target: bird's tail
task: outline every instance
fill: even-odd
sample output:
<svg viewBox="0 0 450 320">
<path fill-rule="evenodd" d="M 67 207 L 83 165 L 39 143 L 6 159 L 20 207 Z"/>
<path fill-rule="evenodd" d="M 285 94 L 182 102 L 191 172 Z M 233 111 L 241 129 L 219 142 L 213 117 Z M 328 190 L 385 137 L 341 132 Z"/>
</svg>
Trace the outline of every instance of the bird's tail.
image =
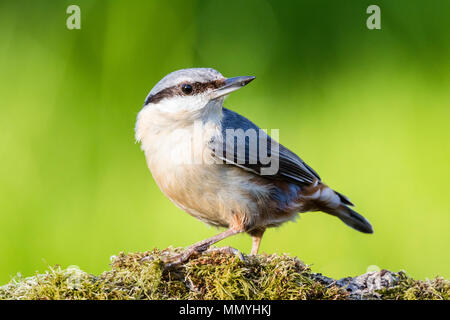
<svg viewBox="0 0 450 320">
<path fill-rule="evenodd" d="M 336 191 L 333 190 L 321 182 L 315 181 L 314 183 L 302 190 L 302 198 L 306 206 L 320 210 L 337 217 L 347 225 L 358 231 L 365 233 L 373 233 L 373 228 L 367 219 L 350 208 L 353 205 L 349 199 L 345 196 Z"/>
<path fill-rule="evenodd" d="M 335 209 L 331 212 L 326 212 L 338 217 L 342 221 L 347 225 L 358 231 L 365 233 L 373 233 L 373 229 L 371 225 L 367 219 L 350 208 L 346 205 L 341 205 Z"/>
</svg>

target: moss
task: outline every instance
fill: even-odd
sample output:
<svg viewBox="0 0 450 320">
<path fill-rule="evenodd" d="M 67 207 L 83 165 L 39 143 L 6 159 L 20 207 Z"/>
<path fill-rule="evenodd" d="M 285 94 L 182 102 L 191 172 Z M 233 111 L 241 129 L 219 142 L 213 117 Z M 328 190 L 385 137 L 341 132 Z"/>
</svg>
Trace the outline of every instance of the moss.
<svg viewBox="0 0 450 320">
<path fill-rule="evenodd" d="M 344 299 L 348 296 L 345 291 L 333 285 L 329 287 L 312 279 L 310 269 L 299 260 L 285 255 L 274 255 L 248 256 L 244 262 L 237 257 L 214 252 L 210 254 L 202 256 L 185 264 L 186 279 L 190 282 L 191 291 L 188 298 L 193 299 L 310 299 L 327 299 L 331 297 L 338 299 Z"/>
<path fill-rule="evenodd" d="M 398 281 L 395 286 L 381 289 L 376 291 L 382 295 L 384 299 L 399 300 L 449 300 L 450 290 L 450 282 L 441 277 L 436 277 L 435 279 L 423 281 L 414 279 L 407 277 L 406 272 L 398 272 Z"/>
<path fill-rule="evenodd" d="M 27 278 L 18 275 L 9 283 L 0 288 L 0 299 L 195 299 L 199 300 L 216 299 L 330 299 L 336 300 L 362 298 L 401 299 L 449 299 L 449 281 L 439 278 L 432 281 L 419 281 L 409 278 L 403 273 L 394 274 L 395 283 L 379 290 L 363 291 L 357 296 L 348 288 L 353 278 L 337 281 L 312 272 L 309 267 L 296 258 L 285 255 L 269 255 L 247 256 L 243 262 L 235 255 L 213 251 L 194 257 L 186 263 L 174 269 L 166 270 L 163 261 L 169 256 L 179 253 L 182 249 L 169 248 L 164 250 L 155 249 L 150 252 L 126 254 L 122 253 L 112 258 L 111 269 L 97 276 L 86 273 L 74 266 L 63 269 L 58 266 L 49 269 L 46 273 Z"/>
</svg>

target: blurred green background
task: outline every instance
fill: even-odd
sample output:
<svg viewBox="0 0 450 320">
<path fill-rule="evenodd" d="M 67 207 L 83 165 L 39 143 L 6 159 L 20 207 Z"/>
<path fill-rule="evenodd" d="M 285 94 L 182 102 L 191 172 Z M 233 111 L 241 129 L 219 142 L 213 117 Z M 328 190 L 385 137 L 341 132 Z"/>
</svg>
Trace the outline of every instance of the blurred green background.
<svg viewBox="0 0 450 320">
<path fill-rule="evenodd" d="M 226 99 L 226 106 L 250 118 L 263 128 L 280 128 L 280 141 L 297 153 L 318 172 L 326 183 L 350 197 L 357 209 L 373 223 L 375 234 L 367 235 L 356 232 L 334 218 L 322 213 L 305 213 L 298 221 L 267 231 L 262 243 L 262 252 L 295 254 L 318 271 L 334 277 L 362 274 L 372 265 L 396 271 L 404 268 L 411 276 L 422 279 L 437 276 L 450 277 L 450 186 L 450 38 L 449 1 L 225 1 L 11 1 L 0 1 L 0 283 L 5 283 L 18 272 L 27 276 L 55 264 L 66 266 L 74 264 L 91 273 L 102 273 L 113 254 L 176 246 L 186 246 L 218 232 L 175 207 L 159 190 L 146 166 L 144 155 L 134 140 L 134 121 L 150 89 L 168 72 L 187 67 L 214 67 L 226 76 L 255 75 L 257 81 Z M 381 30 L 368 30 L 366 8 L 374 2 L 381 7 Z M 81 30 L 68 30 L 66 8 L 70 3 L 81 6 Z M 221 242 L 249 253 L 251 241 L 246 234 Z"/>
</svg>

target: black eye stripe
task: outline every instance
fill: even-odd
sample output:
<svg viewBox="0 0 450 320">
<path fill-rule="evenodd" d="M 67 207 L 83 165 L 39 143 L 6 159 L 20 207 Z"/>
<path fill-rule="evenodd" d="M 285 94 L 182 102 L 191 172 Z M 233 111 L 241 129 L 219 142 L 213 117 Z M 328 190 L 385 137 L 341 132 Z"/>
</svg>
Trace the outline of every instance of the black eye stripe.
<svg viewBox="0 0 450 320">
<path fill-rule="evenodd" d="M 186 95 L 184 94 L 180 85 L 170 87 L 166 88 L 153 95 L 148 96 L 145 101 L 144 105 L 151 103 L 157 103 L 166 98 L 172 97 L 178 95 Z M 193 90 L 192 92 L 195 94 L 201 93 L 209 89 L 214 89 L 218 88 L 224 84 L 225 79 L 221 80 L 216 80 L 208 82 L 204 82 L 184 83 L 191 85 Z"/>
</svg>

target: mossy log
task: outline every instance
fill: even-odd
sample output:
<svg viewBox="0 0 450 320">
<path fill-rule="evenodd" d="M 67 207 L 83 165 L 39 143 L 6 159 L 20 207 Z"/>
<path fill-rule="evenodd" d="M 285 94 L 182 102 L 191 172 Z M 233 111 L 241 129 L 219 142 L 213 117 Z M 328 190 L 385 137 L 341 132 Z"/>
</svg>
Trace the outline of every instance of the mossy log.
<svg viewBox="0 0 450 320">
<path fill-rule="evenodd" d="M 312 272 L 310 268 L 295 257 L 274 254 L 270 255 L 245 256 L 243 261 L 237 256 L 216 251 L 209 251 L 191 258 L 188 262 L 171 269 L 166 269 L 163 261 L 169 257 L 181 252 L 181 248 L 169 249 L 140 253 L 120 254 L 111 258 L 111 269 L 97 276 L 85 272 L 74 266 L 63 269 L 58 266 L 51 268 L 45 273 L 26 278 L 17 275 L 10 283 L 0 287 L 0 299 L 191 299 L 195 300 L 214 299 L 316 299 L 335 300 L 386 299 L 449 299 L 450 281 L 440 278 L 425 281 L 415 280 L 409 277 L 403 272 L 392 272 L 383 270 L 337 280 Z"/>
</svg>

